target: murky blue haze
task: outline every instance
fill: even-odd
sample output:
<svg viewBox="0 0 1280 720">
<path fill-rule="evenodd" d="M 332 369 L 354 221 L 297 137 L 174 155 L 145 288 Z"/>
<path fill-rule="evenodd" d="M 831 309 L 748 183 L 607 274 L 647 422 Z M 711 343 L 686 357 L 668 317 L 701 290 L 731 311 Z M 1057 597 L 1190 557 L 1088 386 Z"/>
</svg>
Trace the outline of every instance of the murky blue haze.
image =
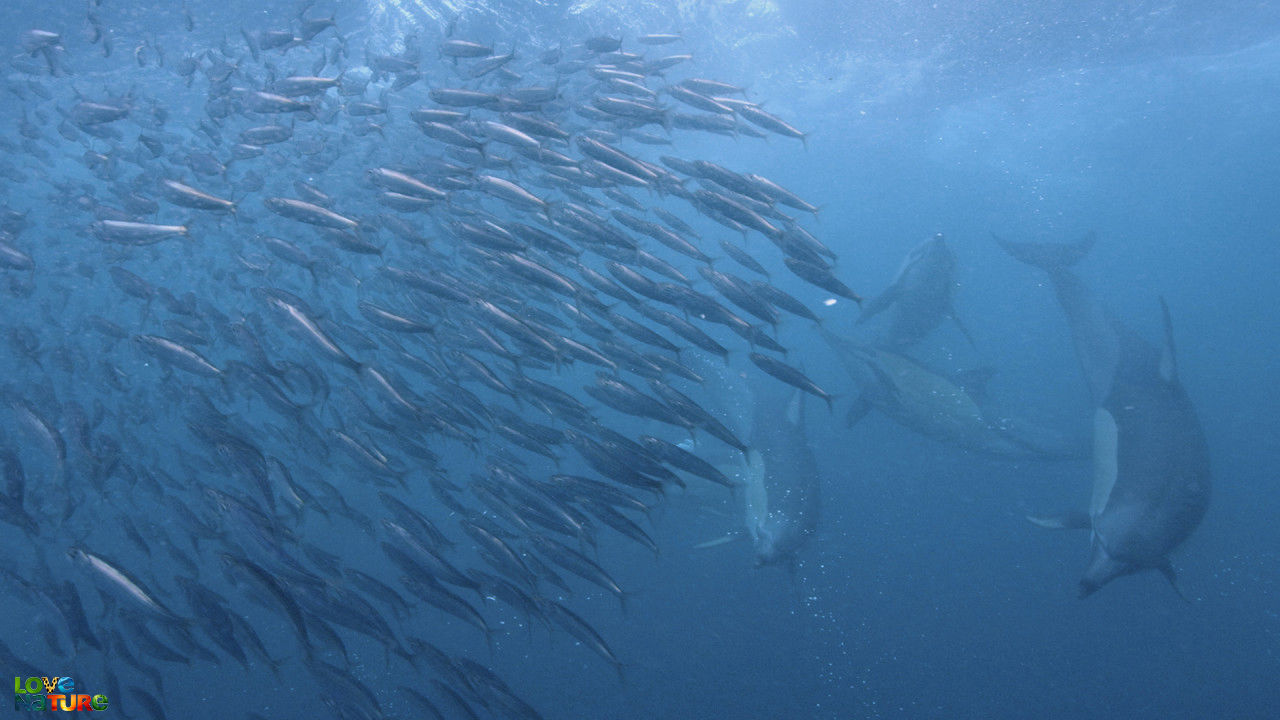
<svg viewBox="0 0 1280 720">
<path fill-rule="evenodd" d="M 79 2 L 11 0 L 0 7 L 5 58 L 0 195 L 0 452 L 7 478 L 0 527 L 0 676 L 72 675 L 78 691 L 109 695 L 108 715 L 132 718 L 432 717 L 416 690 L 448 717 L 506 717 L 587 718 L 1271 718 L 1280 710 L 1280 541 L 1275 467 L 1280 460 L 1280 6 L 1246 2 L 555 2 L 396 0 L 318 3 L 94 0 Z M 435 89 L 464 87 L 499 94 L 524 86 L 553 87 L 556 100 L 518 110 L 597 137 L 659 168 L 664 154 L 765 176 L 821 209 L 816 216 L 770 201 L 835 252 L 834 276 L 869 299 L 888 288 L 908 251 L 940 232 L 956 258 L 955 309 L 974 342 L 947 319 L 904 353 L 943 373 L 989 367 L 992 411 L 1050 429 L 1076 451 L 1069 460 L 995 457 L 928 438 L 874 411 L 850 428 L 844 418 L 861 393 L 815 324 L 786 313 L 775 334 L 788 363 L 836 398 L 806 402 L 808 445 L 820 467 L 821 519 L 791 561 L 756 568 L 743 495 L 685 473 L 659 496 L 603 479 L 651 507 L 621 512 L 654 540 L 657 555 L 544 483 L 556 473 L 602 477 L 563 436 L 550 445 L 555 463 L 496 431 L 493 407 L 579 437 L 658 435 L 741 477 L 742 456 L 705 434 L 625 414 L 583 391 L 603 368 L 522 342 L 477 308 L 486 299 L 517 315 L 526 301 L 565 323 L 555 333 L 597 346 L 551 292 L 497 260 L 494 237 L 463 239 L 452 222 L 524 223 L 563 235 L 573 182 L 548 182 L 548 164 L 488 137 L 485 157 L 450 154 L 409 116 Z M 1092 231 L 1098 241 L 1073 270 L 1111 312 L 1159 348 L 1162 297 L 1171 309 L 1180 379 L 1203 424 L 1214 480 L 1205 519 L 1171 555 L 1186 602 L 1148 569 L 1076 598 L 1089 557 L 1088 533 L 1037 529 L 1025 516 L 1089 507 L 1093 410 L 1066 320 L 1046 275 L 1011 258 L 992 239 L 1072 243 Z M 571 259 L 522 244 L 521 254 L 570 278 L 593 318 L 615 311 L 651 326 L 683 349 L 676 356 L 609 329 L 622 346 L 675 358 L 707 380 L 666 379 L 744 434 L 753 403 L 790 389 L 753 366 L 748 342 L 719 324 L 698 325 L 730 350 L 724 363 L 586 283 L 577 262 L 608 275 L 604 247 Z M 858 306 L 795 276 L 763 232 L 732 230 L 657 182 L 620 186 L 640 210 L 584 185 L 603 216 L 618 208 L 656 222 L 661 207 L 691 224 L 716 270 L 767 282 L 803 301 L 832 333 L 872 344 L 883 324 L 856 325 Z M 469 623 L 423 598 L 385 547 L 408 547 L 385 520 L 406 524 L 377 494 L 397 496 L 451 540 L 438 554 L 461 569 L 509 580 L 534 607 L 521 609 L 493 591 L 440 582 L 484 619 Z M 655 92 L 692 76 L 744 86 L 745 98 L 805 133 L 803 143 L 730 115 L 730 134 L 669 127 L 674 113 L 712 116 L 661 91 L 652 102 L 590 73 L 687 52 L 692 59 L 637 81 Z M 296 180 L 318 187 L 359 230 L 340 237 L 268 209 L 266 197 L 305 199 Z M 479 358 L 504 384 L 531 377 L 571 393 L 599 424 L 586 429 L 518 386 L 506 397 L 455 354 Z M 390 206 L 366 172 L 380 167 L 406 171 L 452 194 L 416 213 Z M 340 76 L 343 86 L 303 97 L 300 112 L 254 111 L 255 93 L 290 75 Z M 547 537 L 593 561 L 625 591 L 625 603 L 535 548 Z M 665 120 L 637 127 L 590 105 L 603 95 L 659 105 Z M 514 57 L 495 73 L 467 76 L 483 58 L 443 58 L 443 44 L 466 40 Z M 130 245 L 102 221 L 187 225 L 189 235 Z M 715 292 L 692 259 L 631 233 L 733 313 L 761 323 Z M 462 284 L 461 302 L 389 281 L 386 266 Z M 235 214 L 196 209 L 164 192 L 167 179 L 237 203 Z M 361 301 L 435 326 L 435 335 L 392 332 L 359 309 Z M 603 653 L 547 618 L 550 601 L 570 610 L 608 643 Z M 529 206 L 470 184 L 483 174 L 509 179 L 550 204 Z M 520 559 L 505 572 L 462 523 L 492 528 Z M 292 130 L 280 144 L 236 149 L 244 129 L 276 123 Z M 479 121 L 506 121 L 493 102 L 461 110 L 465 135 L 482 137 Z M 721 239 L 752 253 L 769 271 L 767 280 L 725 258 Z M 644 59 L 608 58 L 582 44 L 603 36 Z M 547 528 L 556 507 L 587 527 L 574 538 Z M 144 278 L 150 301 L 128 295 L 112 267 Z M 266 235 L 302 248 L 304 269 L 263 244 Z M 119 119 L 84 121 L 84 101 L 126 110 Z M 260 366 L 230 325 L 256 336 L 270 360 Z M 503 343 L 505 357 L 459 331 L 479 326 Z M 230 634 L 193 595 L 240 619 Z M 401 608 L 351 570 L 385 583 L 408 602 Z M 585 162 L 580 142 L 538 144 Z M 335 18 L 308 40 L 301 19 Z M 645 33 L 680 33 L 669 45 L 640 43 Z M 649 393 L 644 375 L 623 369 L 616 376 Z M 178 341 L 176 354 L 138 336 Z M 272 30 L 299 36 L 270 49 Z M 192 350 L 215 368 L 193 373 Z M 433 663 L 422 641 L 453 658 Z M 439 158 L 465 168 L 439 175 Z M 274 386 L 290 410 L 263 397 Z M 420 241 L 394 230 L 403 219 Z"/>
</svg>

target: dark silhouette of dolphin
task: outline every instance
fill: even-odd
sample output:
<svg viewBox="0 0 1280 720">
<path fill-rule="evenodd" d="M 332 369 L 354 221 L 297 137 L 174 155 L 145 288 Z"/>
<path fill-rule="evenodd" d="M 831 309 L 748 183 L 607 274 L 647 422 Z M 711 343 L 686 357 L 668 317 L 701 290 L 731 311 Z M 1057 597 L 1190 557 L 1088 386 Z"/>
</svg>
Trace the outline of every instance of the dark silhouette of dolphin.
<svg viewBox="0 0 1280 720">
<path fill-rule="evenodd" d="M 1089 512 L 1028 519 L 1043 527 L 1091 529 L 1091 559 L 1080 584 L 1080 597 L 1088 596 L 1115 578 L 1149 569 L 1159 570 L 1181 596 L 1169 555 L 1199 526 L 1209 504 L 1211 480 L 1207 443 L 1194 408 L 1178 378 L 1171 320 L 1167 306 L 1161 298 L 1164 332 L 1163 349 L 1155 348 L 1123 324 L 1112 319 L 1069 268 L 1087 255 L 1096 238 L 1092 234 L 1073 244 L 1033 244 L 996 240 L 1014 258 L 1046 271 L 1068 320 L 1076 351 L 1094 402 L 1094 483 Z"/>
</svg>

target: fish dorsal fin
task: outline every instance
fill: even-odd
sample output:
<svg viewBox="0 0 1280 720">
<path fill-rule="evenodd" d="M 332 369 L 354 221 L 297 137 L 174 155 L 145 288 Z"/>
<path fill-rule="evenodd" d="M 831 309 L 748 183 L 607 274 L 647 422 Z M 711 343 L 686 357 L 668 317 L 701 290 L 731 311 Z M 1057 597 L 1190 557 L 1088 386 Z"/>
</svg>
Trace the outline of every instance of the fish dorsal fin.
<svg viewBox="0 0 1280 720">
<path fill-rule="evenodd" d="M 996 372 L 995 368 L 988 366 L 983 366 L 959 371 L 953 374 L 953 380 L 969 396 L 980 403 L 986 399 L 989 382 Z"/>
<path fill-rule="evenodd" d="M 1171 317 L 1165 298 L 1161 295 L 1160 299 L 1164 336 L 1164 341 L 1160 358 L 1159 371 L 1160 377 L 1166 382 L 1175 382 L 1178 377 L 1176 354 Z"/>
</svg>

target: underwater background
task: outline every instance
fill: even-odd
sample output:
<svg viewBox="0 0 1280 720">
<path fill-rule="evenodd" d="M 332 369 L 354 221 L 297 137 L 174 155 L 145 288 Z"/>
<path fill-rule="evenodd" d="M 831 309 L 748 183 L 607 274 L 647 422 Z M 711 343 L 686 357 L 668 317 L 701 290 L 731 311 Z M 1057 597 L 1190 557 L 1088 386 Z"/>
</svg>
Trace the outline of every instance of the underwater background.
<svg viewBox="0 0 1280 720">
<path fill-rule="evenodd" d="M 7 471 L 0 665 L 6 675 L 72 675 L 80 692 L 107 693 L 118 717 L 432 717 L 646 718 L 1137 718 L 1274 717 L 1280 700 L 1280 534 L 1275 467 L 1280 460 L 1280 288 L 1280 7 L 1254 2 L 433 2 L 153 2 L 11 2 L 0 6 L 0 42 L 6 43 L 0 191 L 9 254 L 0 266 L 0 444 Z M 557 100 L 530 113 L 599 137 L 651 163 L 668 154 L 764 176 L 820 209 L 816 214 L 781 207 L 835 254 L 834 275 L 868 299 L 886 289 L 911 248 L 941 232 L 955 256 L 955 310 L 974 342 L 945 321 L 910 352 L 932 368 L 995 370 L 986 393 L 998 408 L 1056 430 L 1081 451 L 1069 460 L 992 457 L 922 436 L 876 412 L 850 428 L 844 417 L 860 393 L 812 322 L 789 316 L 770 333 L 789 352 L 775 355 L 834 397 L 834 409 L 811 396 L 804 407 L 809 447 L 820 470 L 821 518 L 790 566 L 757 567 L 743 526 L 742 493 L 696 479 L 643 496 L 647 511 L 627 515 L 652 538 L 656 553 L 594 521 L 591 543 L 513 520 L 469 488 L 513 456 L 528 476 L 593 475 L 571 439 L 602 437 L 548 413 L 511 379 L 532 376 L 585 402 L 597 423 L 633 438 L 649 433 L 679 444 L 691 432 L 623 412 L 582 391 L 602 368 L 530 357 L 497 325 L 510 356 L 486 355 L 440 328 L 485 325 L 484 299 L 510 310 L 548 294 L 467 251 L 454 221 L 520 222 L 551 230 L 571 198 L 534 182 L 541 164 L 489 139 L 482 155 L 450 156 L 408 116 L 442 86 L 499 92 L 522 85 L 553 87 Z M 1186 603 L 1154 571 L 1123 578 L 1081 601 L 1075 586 L 1088 558 L 1085 535 L 1036 529 L 1024 516 L 1088 505 L 1090 405 L 1067 325 L 1044 276 L 1006 256 L 992 237 L 1065 243 L 1094 232 L 1097 245 L 1074 269 L 1106 307 L 1155 345 L 1162 337 L 1160 297 L 1171 309 L 1180 377 L 1205 429 L 1215 484 L 1205 520 L 1172 555 Z M 606 651 L 489 593 L 446 584 L 484 617 L 472 622 L 421 600 L 380 546 L 396 542 L 380 492 L 396 496 L 450 537 L 440 557 L 516 581 L 532 567 L 504 576 L 457 522 L 475 512 L 506 530 L 495 535 L 523 556 L 548 537 L 590 559 L 623 589 L 621 597 L 550 560 L 573 590 L 537 581 L 528 596 L 560 602 L 608 643 Z M 659 93 L 664 119 L 641 129 L 672 145 L 637 142 L 636 127 L 573 110 L 598 95 L 591 38 L 619 38 L 622 52 L 693 56 L 677 69 L 646 74 L 653 90 L 692 76 L 741 86 L 749 100 L 805 134 L 703 132 L 669 127 L 680 102 Z M 688 221 L 716 269 L 765 281 L 803 301 L 832 333 L 864 338 L 857 302 L 804 282 L 760 232 L 738 232 L 655 187 L 625 187 L 637 210 L 584 184 L 604 215 L 665 207 Z M 426 156 L 513 180 L 548 202 L 533 210 L 462 184 L 423 212 L 404 213 L 424 242 L 392 232 L 367 171 L 401 166 L 434 183 Z M 462 384 L 479 402 L 567 432 L 553 462 L 493 430 L 496 420 L 452 426 L 450 386 Z M 298 197 L 297 180 L 318 188 L 382 250 L 351 252 L 304 221 L 264 207 L 264 197 Z M 279 412 L 229 368 L 249 355 L 224 328 L 239 321 L 300 371 L 272 377 L 304 411 Z M 330 89 L 309 112 L 257 112 L 250 97 L 284 76 L 364 78 L 360 96 Z M 728 358 L 687 348 L 669 356 L 705 377 L 749 371 L 763 394 L 789 388 L 752 367 L 748 340 L 708 324 Z M 249 656 L 234 660 L 191 598 L 205 590 L 257 632 L 271 662 L 252 651 L 244 628 L 220 637 Z M 461 304 L 385 285 L 385 266 L 463 278 Z M 429 320 L 436 332 L 400 342 L 356 309 L 362 300 Z M 737 430 L 744 397 L 687 381 L 672 382 Z M 450 40 L 476 42 L 522 78 L 465 75 L 476 59 L 444 56 Z M 233 215 L 165 202 L 166 177 L 238 204 Z M 111 241 L 110 221 L 187 226 L 183 234 L 150 244 Z M 414 637 L 486 668 L 506 684 L 496 691 L 482 671 L 397 654 Z M 254 157 L 236 157 L 242 130 L 273 122 L 293 133 Z M 200 374 L 136 337 L 177 337 L 218 371 Z M 580 261 L 608 274 L 590 253 L 551 266 L 612 310 L 623 306 L 571 272 Z M 510 397 L 457 366 L 459 350 L 483 359 L 511 388 Z M 255 243 L 265 233 L 303 247 L 316 264 L 304 269 Z M 376 592 L 356 605 L 342 600 L 370 589 L 347 569 L 381 580 L 411 602 L 395 609 Z M 415 405 L 412 425 L 370 378 L 376 364 Z M 381 450 L 394 471 L 378 476 L 333 433 Z M 129 110 L 118 120 L 75 122 L 75 107 L 88 100 Z M 741 245 L 769 271 L 755 276 L 723 257 L 720 239 Z M 311 317 L 357 361 L 335 359 L 298 318 Z M 691 258 L 646 241 L 710 295 Z M 109 274 L 118 265 L 151 283 L 145 301 Z M 720 467 L 727 453 L 699 430 L 692 451 Z M 453 485 L 460 511 L 427 489 L 426 474 Z M 158 612 L 106 568 L 119 568 L 163 608 Z M 425 359 L 438 374 L 417 376 L 399 351 Z M 281 477 L 310 491 L 295 507 Z M 499 111 L 455 107 L 480 120 L 501 120 Z M 382 108 L 368 120 L 350 111 L 356 101 Z M 124 336 L 92 329 L 91 316 L 109 320 Z M 648 33 L 679 34 L 667 45 L 641 43 Z M 309 39 L 303 19 L 333 17 Z M 308 604 L 318 587 L 333 590 L 332 602 Z M 570 321 L 562 335 L 594 343 Z M 377 58 L 403 59 L 406 66 L 379 70 Z M 581 145 L 542 143 L 579 158 Z M 297 35 L 270 49 L 267 32 Z M 164 146 L 146 153 L 140 134 Z"/>
</svg>

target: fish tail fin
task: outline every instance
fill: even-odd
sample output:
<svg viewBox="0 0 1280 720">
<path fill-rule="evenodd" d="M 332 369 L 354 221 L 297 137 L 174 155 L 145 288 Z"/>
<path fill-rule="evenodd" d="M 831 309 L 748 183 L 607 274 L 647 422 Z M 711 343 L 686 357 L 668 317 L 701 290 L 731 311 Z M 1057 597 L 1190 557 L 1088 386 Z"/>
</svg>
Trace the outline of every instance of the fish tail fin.
<svg viewBox="0 0 1280 720">
<path fill-rule="evenodd" d="M 996 242 L 1010 255 L 1021 262 L 1041 269 L 1052 274 L 1073 266 L 1089 253 L 1096 240 L 1096 233 L 1091 231 L 1079 240 L 1073 243 L 1032 243 L 1008 241 L 992 233 Z"/>
</svg>

